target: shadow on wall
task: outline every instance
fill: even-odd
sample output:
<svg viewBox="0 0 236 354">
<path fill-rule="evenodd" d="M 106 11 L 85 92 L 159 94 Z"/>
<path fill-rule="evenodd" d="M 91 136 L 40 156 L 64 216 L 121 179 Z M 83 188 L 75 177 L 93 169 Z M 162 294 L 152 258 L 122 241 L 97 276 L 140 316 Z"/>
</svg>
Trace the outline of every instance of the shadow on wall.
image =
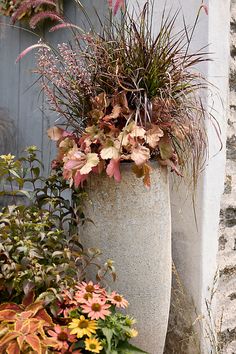
<svg viewBox="0 0 236 354">
<path fill-rule="evenodd" d="M 16 151 L 16 130 L 14 122 L 9 116 L 8 112 L 4 108 L 0 107 L 0 154 L 15 153 Z"/>
</svg>

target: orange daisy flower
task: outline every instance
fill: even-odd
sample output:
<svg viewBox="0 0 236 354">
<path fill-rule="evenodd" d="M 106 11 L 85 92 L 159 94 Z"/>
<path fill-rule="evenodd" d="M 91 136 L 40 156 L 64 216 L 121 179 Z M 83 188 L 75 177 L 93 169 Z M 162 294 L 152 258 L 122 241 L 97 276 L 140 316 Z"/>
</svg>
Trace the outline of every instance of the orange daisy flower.
<svg viewBox="0 0 236 354">
<path fill-rule="evenodd" d="M 88 314 L 88 318 L 89 317 L 93 320 L 103 319 L 104 320 L 106 316 L 110 315 L 111 312 L 107 309 L 109 309 L 111 305 L 107 304 L 106 305 L 106 300 L 95 297 L 96 298 L 90 299 L 84 304 L 80 307 L 82 308 L 84 313 Z"/>
<path fill-rule="evenodd" d="M 83 282 L 76 286 L 76 287 L 80 292 L 93 293 L 97 293 L 99 294 L 104 292 L 106 290 L 102 288 L 101 288 L 99 284 L 95 284 L 91 281 L 87 282 L 89 283 Z"/>
<path fill-rule="evenodd" d="M 109 297 L 108 295 L 108 300 L 114 305 L 119 308 L 126 308 L 129 304 L 127 300 L 121 295 L 120 295 L 114 291 L 114 293 L 113 291 Z"/>
<path fill-rule="evenodd" d="M 69 349 L 69 345 L 68 342 L 72 343 L 75 342 L 76 342 L 76 336 L 71 334 L 68 328 L 62 328 L 61 326 L 57 325 L 54 328 L 54 330 L 48 330 L 48 334 L 53 338 L 55 339 L 57 343 L 56 344 L 54 347 L 56 349 L 62 351 L 66 351 Z"/>
</svg>

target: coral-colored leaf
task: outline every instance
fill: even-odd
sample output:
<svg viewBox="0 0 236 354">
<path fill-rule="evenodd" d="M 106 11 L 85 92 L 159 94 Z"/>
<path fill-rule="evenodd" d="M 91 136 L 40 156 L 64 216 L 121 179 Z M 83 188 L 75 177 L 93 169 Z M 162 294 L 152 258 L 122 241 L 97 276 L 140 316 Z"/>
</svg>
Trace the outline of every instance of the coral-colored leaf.
<svg viewBox="0 0 236 354">
<path fill-rule="evenodd" d="M 27 313 L 28 311 L 32 312 L 33 316 L 36 315 L 37 312 L 43 308 L 44 308 L 44 304 L 43 301 L 39 301 L 35 302 L 27 307 L 26 309 Z M 32 317 L 31 315 L 30 317 Z"/>
<path fill-rule="evenodd" d="M 8 309 L 4 310 L 1 310 L 0 313 L 0 321 L 6 320 L 10 321 L 8 320 L 13 320 L 16 316 L 16 311 Z"/>
<path fill-rule="evenodd" d="M 4 303 L 0 305 L 0 311 L 5 310 L 7 309 L 16 311 L 17 312 L 22 311 L 22 308 L 18 305 L 14 303 Z"/>
<path fill-rule="evenodd" d="M 25 340 L 30 346 L 37 354 L 42 354 L 42 347 L 40 341 L 40 339 L 34 334 L 30 334 L 25 337 Z"/>
<path fill-rule="evenodd" d="M 21 318 L 22 320 L 26 320 L 34 316 L 34 312 L 32 311 L 23 311 L 21 314 Z"/>
<path fill-rule="evenodd" d="M 133 149 L 131 154 L 131 158 L 138 166 L 143 164 L 147 162 L 150 158 L 150 150 L 147 148 L 141 145 L 138 145 Z"/>
<path fill-rule="evenodd" d="M 18 344 L 17 341 L 14 341 L 10 343 L 7 348 L 6 351 L 7 354 L 20 354 L 20 349 Z"/>
<path fill-rule="evenodd" d="M 20 319 L 15 322 L 15 330 L 22 333 L 27 334 L 29 333 L 30 326 L 29 325 L 29 321 L 27 320 L 22 320 Z"/>
<path fill-rule="evenodd" d="M 45 309 L 42 309 L 38 311 L 35 317 L 38 319 L 45 321 L 48 325 L 53 325 L 53 323 L 52 319 L 49 315 Z"/>
<path fill-rule="evenodd" d="M 120 164 L 120 160 L 111 159 L 111 160 L 107 167 L 106 172 L 109 177 L 114 177 L 114 178 L 116 182 L 120 182 L 121 181 Z"/>
<path fill-rule="evenodd" d="M 24 344 L 24 336 L 21 335 L 17 337 L 17 342 L 19 346 L 21 352 Z"/>
<path fill-rule="evenodd" d="M 0 339 L 0 347 L 2 347 L 6 345 L 8 343 L 17 338 L 20 334 L 19 332 L 13 331 L 9 333 L 8 333 Z"/>
</svg>

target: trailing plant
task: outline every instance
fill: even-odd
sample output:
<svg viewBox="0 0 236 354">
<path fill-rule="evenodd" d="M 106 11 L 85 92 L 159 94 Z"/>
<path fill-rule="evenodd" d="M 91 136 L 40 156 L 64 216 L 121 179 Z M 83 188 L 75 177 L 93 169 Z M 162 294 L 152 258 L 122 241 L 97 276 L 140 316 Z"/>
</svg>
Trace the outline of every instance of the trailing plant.
<svg viewBox="0 0 236 354">
<path fill-rule="evenodd" d="M 190 53 L 190 46 L 201 10 L 207 8 L 201 4 L 193 29 L 189 30 L 185 25 L 176 35 L 175 24 L 178 14 L 170 15 L 163 14 L 158 35 L 153 35 L 152 10 L 148 1 L 139 15 L 123 11 L 121 20 L 113 17 L 101 23 L 102 27 L 101 33 L 94 32 L 77 34 L 77 25 L 62 23 L 52 28 L 54 30 L 70 26 L 75 36 L 74 43 L 58 45 L 58 49 L 53 49 L 46 43 L 41 42 L 25 50 L 18 59 L 22 58 L 29 50 L 39 47 L 37 72 L 42 78 L 42 88 L 48 97 L 50 108 L 58 113 L 66 129 L 59 126 L 49 130 L 49 137 L 57 142 L 58 148 L 57 162 L 63 171 L 63 177 L 78 186 L 86 180 L 91 173 L 105 171 L 109 177 L 114 177 L 117 182 L 121 181 L 120 163 L 126 161 L 133 162 L 133 172 L 140 178 L 142 177 L 146 186 L 150 187 L 151 160 L 157 161 L 160 165 L 167 166 L 179 175 L 190 176 L 194 184 L 203 167 L 207 154 L 207 140 L 205 128 L 207 113 L 202 104 L 199 91 L 209 86 L 196 69 L 196 65 L 207 60 L 207 53 L 200 51 Z"/>
<path fill-rule="evenodd" d="M 23 20 L 27 22 L 31 28 L 35 29 L 38 24 L 42 21 L 46 19 L 50 19 L 53 21 L 57 21 L 61 19 L 62 9 L 62 0 L 0 0 L 0 14 L 11 17 L 13 23 Z"/>
<path fill-rule="evenodd" d="M 99 264 L 97 257 L 102 253 L 97 249 L 84 250 L 80 242 L 78 231 L 78 224 L 86 221 L 81 208 L 81 202 L 85 195 L 84 191 L 71 189 L 62 177 L 60 171 L 56 171 L 47 178 L 41 176 L 41 164 L 37 157 L 37 149 L 30 146 L 27 150 L 27 156 L 17 160 L 11 155 L 4 155 L 0 157 L 0 180 L 2 184 L 1 195 L 13 198 L 13 204 L 3 209 L 0 215 L 0 279 L 1 301 L 5 301 L 10 298 L 20 302 L 24 293 L 28 294 L 33 288 L 36 295 L 44 293 L 45 297 L 49 302 L 54 298 L 61 287 L 71 286 L 77 281 L 85 278 L 87 267 L 92 266 L 97 268 L 96 272 L 99 280 L 111 271 L 115 277 L 113 264 L 110 260 L 103 266 Z M 20 193 L 26 196 L 25 205 L 17 205 L 17 197 Z M 7 184 L 11 186 L 6 188 Z"/>
</svg>

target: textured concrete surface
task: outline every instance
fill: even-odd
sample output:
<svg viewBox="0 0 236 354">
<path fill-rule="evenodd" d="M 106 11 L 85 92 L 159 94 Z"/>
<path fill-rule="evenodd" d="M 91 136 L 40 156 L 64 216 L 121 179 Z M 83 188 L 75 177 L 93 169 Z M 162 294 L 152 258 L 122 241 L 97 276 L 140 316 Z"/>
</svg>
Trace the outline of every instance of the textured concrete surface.
<svg viewBox="0 0 236 354">
<path fill-rule="evenodd" d="M 117 270 L 118 278 L 113 286 L 130 301 L 129 311 L 138 321 L 139 337 L 133 342 L 152 354 L 162 354 L 166 335 L 170 301 L 171 279 L 171 222 L 168 179 L 166 170 L 158 168 L 157 164 L 153 165 L 153 172 L 151 176 L 151 189 L 147 190 L 144 186 L 142 180 L 138 179 L 131 171 L 131 164 L 122 164 L 122 181 L 118 184 L 104 175 L 92 178 L 89 184 L 88 191 L 91 202 L 86 204 L 85 215 L 93 220 L 94 224 L 88 222 L 81 239 L 87 246 L 100 248 L 104 253 L 104 259 L 109 258 L 114 259 Z"/>
<path fill-rule="evenodd" d="M 219 338 L 222 344 L 222 353 L 227 354 L 236 354 L 236 1 L 234 0 L 231 4 L 231 45 L 230 49 L 231 53 L 230 72 L 230 112 L 228 120 L 228 125 L 226 150 L 227 156 L 226 170 L 225 187 L 224 194 L 222 198 L 220 221 L 219 248 L 218 258 L 219 266 L 219 282 L 217 296 L 217 300 L 218 318 L 223 312 L 223 320 L 221 328 L 219 330 Z"/>
</svg>

